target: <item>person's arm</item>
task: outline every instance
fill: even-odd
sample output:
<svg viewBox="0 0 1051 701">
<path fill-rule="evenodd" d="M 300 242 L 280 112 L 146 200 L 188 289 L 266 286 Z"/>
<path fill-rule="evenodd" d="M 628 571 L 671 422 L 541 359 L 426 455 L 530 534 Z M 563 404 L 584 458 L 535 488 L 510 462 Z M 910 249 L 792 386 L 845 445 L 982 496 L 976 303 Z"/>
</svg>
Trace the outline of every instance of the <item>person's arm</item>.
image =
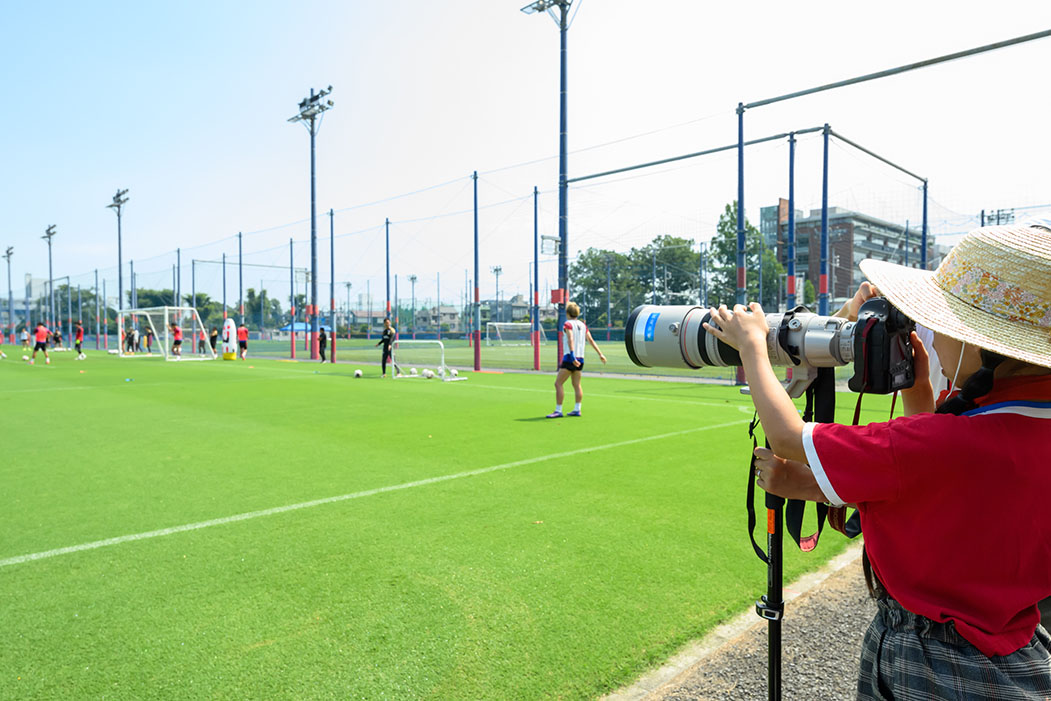
<svg viewBox="0 0 1051 701">
<path fill-rule="evenodd" d="M 595 350 L 603 364 L 606 364 L 607 360 L 606 358 L 599 348 L 594 340 L 592 335 L 589 329 L 586 333 L 587 340 Z"/>
<path fill-rule="evenodd" d="M 739 351 L 754 405 L 761 421 L 766 437 L 777 456 L 790 460 L 805 461 L 802 433 L 804 424 L 795 406 L 778 379 L 769 361 L 766 343 L 768 328 L 763 310 L 759 304 L 752 302 L 748 308 L 736 304 L 732 312 L 724 305 L 711 309 L 711 319 L 719 328 L 705 322 L 704 328 L 721 340 Z"/>
<path fill-rule="evenodd" d="M 564 329 L 564 334 L 567 340 L 567 343 L 570 354 L 575 357 L 575 352 L 573 340 L 574 335 L 572 332 L 572 327 L 567 323 Z"/>
</svg>

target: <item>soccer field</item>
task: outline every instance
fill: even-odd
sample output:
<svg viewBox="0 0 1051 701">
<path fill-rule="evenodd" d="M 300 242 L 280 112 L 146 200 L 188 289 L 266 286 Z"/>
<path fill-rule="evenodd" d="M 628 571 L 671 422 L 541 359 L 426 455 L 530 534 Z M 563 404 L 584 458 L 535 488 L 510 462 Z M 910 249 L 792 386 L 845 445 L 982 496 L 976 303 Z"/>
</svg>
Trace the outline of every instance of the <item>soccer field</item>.
<svg viewBox="0 0 1051 701">
<path fill-rule="evenodd" d="M 544 420 L 554 402 L 550 375 L 465 373 L 467 381 L 380 380 L 375 366 L 355 380 L 352 366 L 267 360 L 166 363 L 158 360 L 121 360 L 92 351 L 84 362 L 56 353 L 50 366 L 0 360 L 0 416 L 6 437 L 0 495 L 0 696 L 23 698 L 381 698 L 484 699 L 593 698 L 631 681 L 710 628 L 748 608 L 765 591 L 766 571 L 748 543 L 743 505 L 749 443 L 750 401 L 726 386 L 586 377 L 583 418 Z M 842 551 L 845 540 L 829 531 L 816 552 L 803 556 L 786 543 L 786 582 Z M 867 421 L 885 418 L 885 398 L 867 401 Z"/>
</svg>

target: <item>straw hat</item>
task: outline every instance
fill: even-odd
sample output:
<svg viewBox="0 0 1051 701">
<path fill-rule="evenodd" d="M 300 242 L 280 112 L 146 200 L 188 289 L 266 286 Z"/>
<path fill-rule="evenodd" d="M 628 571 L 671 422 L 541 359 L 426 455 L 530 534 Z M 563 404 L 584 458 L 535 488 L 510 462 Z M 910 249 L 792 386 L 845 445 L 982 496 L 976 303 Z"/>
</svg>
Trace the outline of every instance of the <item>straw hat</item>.
<svg viewBox="0 0 1051 701">
<path fill-rule="evenodd" d="M 860 262 L 861 269 L 887 299 L 910 318 L 939 333 L 1018 360 L 1051 368 L 1051 230 L 1041 226 L 997 226 L 981 228 L 969 233 L 950 251 L 936 271 L 928 271 L 870 259 Z"/>
</svg>

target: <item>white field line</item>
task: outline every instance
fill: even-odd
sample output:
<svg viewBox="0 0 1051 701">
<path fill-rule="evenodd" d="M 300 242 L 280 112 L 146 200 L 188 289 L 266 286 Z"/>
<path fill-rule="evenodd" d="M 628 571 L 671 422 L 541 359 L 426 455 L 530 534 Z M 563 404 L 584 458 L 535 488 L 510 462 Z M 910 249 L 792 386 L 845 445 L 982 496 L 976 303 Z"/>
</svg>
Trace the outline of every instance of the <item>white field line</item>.
<svg viewBox="0 0 1051 701">
<path fill-rule="evenodd" d="M 121 536 L 29 554 L 0 559 L 0 568 L 42 559 L 136 541 L 143 540 L 263 517 L 339 502 L 444 482 L 586 453 L 616 448 L 699 432 L 736 426 L 748 422 L 741 420 L 727 423 L 695 427 L 688 429 L 540 456 L 447 475 L 440 476 L 309 501 L 266 509 L 140 533 Z"/>
<path fill-rule="evenodd" d="M 16 389 L 0 391 L 0 394 L 27 393 L 38 393 L 62 391 L 71 391 L 105 389 L 111 389 L 115 386 L 122 386 L 118 383 L 103 385 L 61 386 Z M 300 379 L 308 376 L 304 374 L 280 375 L 262 378 L 238 378 L 225 380 L 221 382 L 230 383 L 257 382 L 261 379 L 270 380 L 277 380 Z M 185 383 L 180 382 L 136 382 L 135 387 L 181 386 Z"/>
</svg>

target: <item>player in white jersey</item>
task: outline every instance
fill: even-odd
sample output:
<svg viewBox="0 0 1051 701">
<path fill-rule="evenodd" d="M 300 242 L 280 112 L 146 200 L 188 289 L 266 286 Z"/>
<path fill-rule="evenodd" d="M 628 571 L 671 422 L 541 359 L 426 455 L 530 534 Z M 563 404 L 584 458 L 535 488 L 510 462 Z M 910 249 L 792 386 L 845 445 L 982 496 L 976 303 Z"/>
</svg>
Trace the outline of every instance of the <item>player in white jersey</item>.
<svg viewBox="0 0 1051 701">
<path fill-rule="evenodd" d="M 567 350 L 563 357 L 555 382 L 556 396 L 556 409 L 546 418 L 563 418 L 562 407 L 564 396 L 564 381 L 571 378 L 575 393 L 575 409 L 567 415 L 575 418 L 581 416 L 582 389 L 581 380 L 584 361 L 585 341 L 592 345 L 604 365 L 607 359 L 601 351 L 584 323 L 578 319 L 580 311 L 576 303 L 571 302 L 566 305 L 567 320 L 563 328 L 565 341 L 568 345 Z"/>
</svg>

